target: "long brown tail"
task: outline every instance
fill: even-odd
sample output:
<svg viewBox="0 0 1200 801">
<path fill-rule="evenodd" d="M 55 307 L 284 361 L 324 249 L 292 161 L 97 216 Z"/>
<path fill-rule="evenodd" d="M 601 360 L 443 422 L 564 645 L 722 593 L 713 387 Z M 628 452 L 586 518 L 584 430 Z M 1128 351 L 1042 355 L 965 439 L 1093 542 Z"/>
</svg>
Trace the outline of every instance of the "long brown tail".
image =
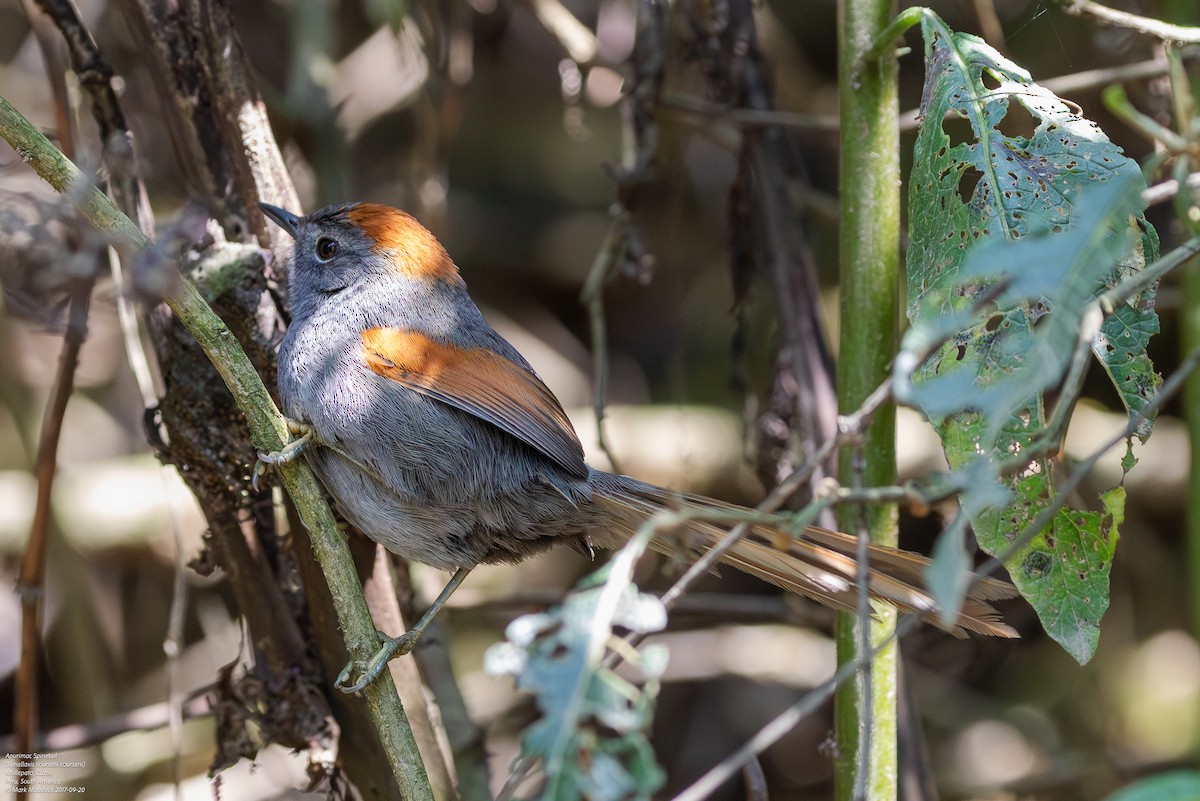
<svg viewBox="0 0 1200 801">
<path fill-rule="evenodd" d="M 724 562 L 784 589 L 795 592 L 844 612 L 857 609 L 855 538 L 827 529 L 808 527 L 802 538 L 768 525 L 756 524 L 723 558 Z M 956 623 L 947 625 L 939 615 L 935 601 L 925 588 L 924 571 L 930 560 L 912 552 L 873 545 L 869 546 L 869 596 L 898 608 L 901 612 L 918 614 L 923 620 L 962 638 L 967 630 L 1000 637 L 1019 637 L 1016 631 L 1002 621 L 1001 614 L 988 602 L 1017 596 L 1016 588 L 1006 582 L 977 575 L 972 581 Z M 611 534 L 627 539 L 652 515 L 664 509 L 686 510 L 690 508 L 709 515 L 744 516 L 749 510 L 700 496 L 671 491 L 625 477 L 594 471 L 591 479 L 596 501 L 607 509 L 618 526 Z M 695 518 L 686 522 L 683 536 L 666 534 L 657 537 L 652 546 L 666 554 L 693 558 L 725 537 L 730 527 Z"/>
</svg>

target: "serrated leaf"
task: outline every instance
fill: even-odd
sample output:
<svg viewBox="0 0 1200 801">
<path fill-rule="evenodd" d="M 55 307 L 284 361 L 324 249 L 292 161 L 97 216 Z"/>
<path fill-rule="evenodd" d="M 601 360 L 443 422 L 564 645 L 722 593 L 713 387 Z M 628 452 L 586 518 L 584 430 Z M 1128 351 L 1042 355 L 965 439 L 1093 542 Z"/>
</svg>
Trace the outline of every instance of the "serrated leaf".
<svg viewBox="0 0 1200 801">
<path fill-rule="evenodd" d="M 1101 494 L 1103 512 L 1087 512 L 1068 509 L 1058 509 L 1051 525 L 1018 550 L 1010 564 L 1010 575 L 1022 593 L 1039 612 L 1045 630 L 1082 664 L 1090 659 L 1098 643 L 1100 621 L 1109 604 L 1108 579 L 1119 535 L 1119 527 L 1124 519 L 1125 490 L 1119 486 Z"/>
<path fill-rule="evenodd" d="M 972 35 L 952 32 L 931 13 L 923 21 L 926 44 L 926 78 L 914 164 L 910 177 L 909 318 L 915 320 L 919 308 L 937 308 L 939 314 L 972 305 L 976 292 L 959 293 L 958 269 L 969 248 L 993 239 L 1008 243 L 1039 230 L 1057 232 L 1070 226 L 1075 192 L 1121 175 L 1141 176 L 1136 166 L 1122 156 L 1095 124 L 1076 115 L 1066 103 L 1033 82 L 1027 72 Z M 1030 137 L 1005 135 L 998 127 L 1019 105 L 1038 125 Z M 968 121 L 971 135 L 955 145 L 947 131 L 946 118 Z M 1046 262 L 1038 268 L 1053 268 Z"/>
<path fill-rule="evenodd" d="M 1093 346 L 1094 351 L 1116 389 L 1131 419 L 1141 417 L 1135 432 L 1143 443 L 1149 436 L 1154 416 L 1142 416 L 1163 381 L 1155 370 L 1147 352 L 1150 338 L 1160 331 L 1159 319 L 1153 309 L 1156 287 L 1151 287 L 1119 306 L 1105 320 Z M 1113 286 L 1158 258 L 1158 237 L 1152 226 L 1142 224 L 1137 245 L 1118 265 L 1107 284 Z"/>
<path fill-rule="evenodd" d="M 1053 461 L 1031 458 L 1020 471 L 1001 473 L 1003 463 L 1018 464 L 1045 433 L 1044 393 L 1060 384 L 1081 335 L 1096 337 L 1093 347 L 1132 414 L 1144 408 L 1158 384 L 1144 346 L 1157 327 L 1150 291 L 1124 305 L 1102 323 L 1085 316 L 1099 293 L 1142 269 L 1158 248 L 1152 230 L 1140 216 L 1143 180 L 1139 169 L 1092 124 L 977 37 L 952 32 L 933 14 L 924 15 L 927 73 L 910 187 L 908 286 L 910 328 L 896 362 L 897 399 L 918 405 L 936 426 L 981 547 L 995 556 L 1011 551 L 1017 535 L 1054 502 Z M 1082 662 L 1094 652 L 1099 619 L 1108 603 L 1107 576 L 1114 536 L 1103 559 L 1087 561 L 1080 571 L 1062 567 L 1084 546 L 1096 545 L 1110 516 L 1064 510 L 1008 563 L 1017 585 L 1034 606 L 1047 630 Z M 962 600 L 955 571 L 961 549 L 953 539 L 937 549 L 946 569 L 934 565 L 930 579 L 940 602 Z M 922 363 L 920 357 L 933 344 L 932 356 Z"/>
<path fill-rule="evenodd" d="M 911 395 L 936 424 L 947 414 L 968 410 L 978 413 L 967 422 L 971 428 L 980 427 L 979 437 L 994 436 L 996 426 L 1041 431 L 1041 393 L 1060 382 L 1075 348 L 1084 309 L 1103 287 L 1115 261 L 1124 257 L 1134 241 L 1124 221 L 1138 211 L 1141 174 L 1134 173 L 1113 181 L 1099 183 L 1076 193 L 1075 222 L 1054 235 L 1043 229 L 1028 231 L 1020 241 L 986 240 L 967 251 L 957 267 L 955 281 L 943 287 L 939 280 L 926 297 L 933 299 L 932 291 L 949 296 L 951 305 L 974 304 L 986 293 L 997 295 L 968 328 L 958 331 L 917 373 Z M 915 306 L 914 329 L 939 313 L 938 306 Z M 963 450 L 972 455 L 979 440 L 968 433 Z M 1005 288 L 998 293 L 992 288 L 1003 280 Z"/>
<path fill-rule="evenodd" d="M 1133 444 L 1131 439 L 1126 442 L 1126 451 L 1122 458 L 1121 463 L 1123 473 L 1126 474 L 1139 462 L 1133 451 Z"/>
</svg>

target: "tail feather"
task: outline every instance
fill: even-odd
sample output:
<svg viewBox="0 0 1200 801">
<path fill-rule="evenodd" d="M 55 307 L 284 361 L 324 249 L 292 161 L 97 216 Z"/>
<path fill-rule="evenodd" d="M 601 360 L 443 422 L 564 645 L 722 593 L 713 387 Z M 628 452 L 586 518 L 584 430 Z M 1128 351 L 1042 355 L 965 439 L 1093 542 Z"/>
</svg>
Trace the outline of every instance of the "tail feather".
<svg viewBox="0 0 1200 801">
<path fill-rule="evenodd" d="M 748 534 L 723 556 L 724 562 L 786 590 L 804 595 L 841 611 L 854 612 L 858 604 L 856 559 L 857 541 L 846 534 L 809 526 L 801 537 L 794 537 L 784 529 L 753 523 Z M 946 625 L 933 598 L 924 587 L 924 571 L 930 560 L 918 554 L 871 544 L 868 550 L 869 570 L 868 589 L 872 598 L 892 605 L 904 613 L 917 614 L 927 622 L 962 638 L 969 631 L 1000 637 L 1019 637 L 989 602 L 1016 596 L 1016 589 L 1009 583 L 977 575 L 970 585 L 956 621 Z M 626 540 L 647 518 L 664 509 L 687 509 L 739 517 L 748 513 L 744 508 L 695 495 L 675 492 L 624 477 L 595 472 L 591 479 L 597 502 L 604 505 L 621 528 L 607 532 Z M 705 519 L 688 520 L 684 537 L 658 536 L 651 546 L 664 553 L 693 559 L 725 538 L 727 528 Z"/>
</svg>

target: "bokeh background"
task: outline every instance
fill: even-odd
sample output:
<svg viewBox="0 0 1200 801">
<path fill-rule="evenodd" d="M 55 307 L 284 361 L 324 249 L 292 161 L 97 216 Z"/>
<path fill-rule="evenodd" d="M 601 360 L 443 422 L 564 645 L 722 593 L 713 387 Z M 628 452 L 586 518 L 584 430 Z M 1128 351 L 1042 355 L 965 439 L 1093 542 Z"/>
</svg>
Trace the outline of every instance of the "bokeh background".
<svg viewBox="0 0 1200 801">
<path fill-rule="evenodd" d="M 636 14 L 632 0 L 571 0 L 565 6 L 598 37 L 596 65 L 580 69 L 540 18 L 541 0 L 450 0 L 413 6 L 418 21 L 396 33 L 374 20 L 366 2 L 232 2 L 238 26 L 306 211 L 345 198 L 378 201 L 409 209 L 441 237 L 491 321 L 527 355 L 569 409 L 596 464 L 588 322 L 578 294 L 608 231 L 622 144 L 619 105 Z M 164 644 L 176 581 L 187 587 L 176 687 L 203 695 L 221 667 L 245 655 L 238 611 L 219 574 L 205 578 L 182 565 L 197 555 L 204 523 L 179 479 L 156 463 L 145 444 L 143 406 L 124 356 L 111 284 L 100 284 L 62 441 L 46 599 L 43 727 L 95 741 L 68 753 L 87 766 L 70 776 L 98 799 L 174 798 L 171 758 L 182 752 L 183 798 L 215 797 L 204 771 L 212 757 L 213 721 L 201 713 L 172 738 L 162 726 L 168 687 Z M 1026 605 L 1009 602 L 1004 614 L 1024 635 L 1019 642 L 959 641 L 930 630 L 917 631 L 903 645 L 911 703 L 908 742 L 923 742 L 932 779 L 946 798 L 1098 798 L 1133 777 L 1193 758 L 1200 724 L 1200 654 L 1190 621 L 1183 528 L 1188 437 L 1172 404 L 1138 454 L 1099 652 L 1084 668 L 1044 637 Z M 750 504 L 763 493 L 747 463 L 747 420 L 771 370 L 775 321 L 769 286 L 759 281 L 748 305 L 747 388 L 736 381 L 728 221 L 736 127 L 682 106 L 661 108 L 659 158 L 638 199 L 635 221 L 654 262 L 617 278 L 606 293 L 610 439 L 626 473 Z M 829 614 L 726 570 L 709 579 L 662 636 L 672 655 L 653 730 L 657 754 L 669 777 L 664 797 L 696 777 L 833 670 Z M 793 194 L 822 278 L 827 330 L 836 332 L 836 135 L 824 124 L 837 113 L 834 0 L 766 0 L 754 12 L 778 110 L 815 117 L 787 130 L 796 168 Z M 506 680 L 484 676 L 481 656 L 511 618 L 558 598 L 589 566 L 566 548 L 519 566 L 480 570 L 454 599 L 448 617 L 455 667 L 474 717 L 487 728 L 495 777 L 503 778 L 531 709 Z M 37 431 L 61 342 L 53 316 L 21 317 L 9 302 L 0 320 L 0 587 L 12 587 L 30 522 Z M 1042 80 L 1155 58 L 1151 40 L 1068 15 L 1047 0 L 932 4 L 954 29 L 995 33 L 977 12 L 994 10 L 1007 55 Z M 79 8 L 117 74 L 156 217 L 169 223 L 188 201 L 142 58 L 115 3 L 80 0 Z M 811 715 L 762 759 L 774 799 L 826 799 L 831 793 L 830 709 Z M 55 127 L 44 64 L 21 5 L 0 4 L 0 93 L 46 130 Z M 223 774 L 221 799 L 306 798 L 302 762 L 275 748 Z M 1123 423 L 1099 376 L 1071 429 L 1066 456 L 1079 457 Z M 12 731 L 12 672 L 18 658 L 19 598 L 0 591 L 0 735 Z M 0 144 L 0 207 L 22 209 L 53 194 Z M 941 464 L 935 437 L 914 415 L 901 414 L 901 472 L 918 476 Z M 1145 159 L 1152 147 L 1104 111 L 1097 84 L 1066 94 L 1134 158 Z M 1171 279 L 1158 295 L 1163 329 L 1151 348 L 1162 373 L 1176 366 L 1179 294 Z M 1161 77 L 1126 84 L 1138 108 L 1165 121 L 1169 105 Z M 923 77 L 918 37 L 908 35 L 914 52 L 901 58 L 902 108 L 915 109 Z M 904 520 L 903 545 L 928 551 L 944 509 Z M 1119 453 L 1098 468 L 1081 502 L 1120 479 Z M 0 262 L 27 244 L 6 210 Z M 1166 249 L 1181 236 L 1166 208 L 1151 210 Z M 417 569 L 421 590 L 435 593 L 443 577 Z M 653 590 L 668 581 L 647 564 L 641 584 Z M 1128 3 L 1144 14 L 1166 14 L 1166 3 Z M 684 76 L 669 88 L 682 97 L 700 88 Z"/>
</svg>

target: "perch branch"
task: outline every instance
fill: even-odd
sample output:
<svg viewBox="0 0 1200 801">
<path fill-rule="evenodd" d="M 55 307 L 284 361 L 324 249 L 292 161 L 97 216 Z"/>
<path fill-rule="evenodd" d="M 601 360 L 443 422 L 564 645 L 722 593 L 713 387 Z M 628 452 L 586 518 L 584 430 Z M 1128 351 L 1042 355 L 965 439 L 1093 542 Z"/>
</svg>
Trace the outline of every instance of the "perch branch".
<svg viewBox="0 0 1200 801">
<path fill-rule="evenodd" d="M 280 469 L 281 479 L 311 535 L 312 546 L 328 581 L 351 658 L 367 663 L 379 644 L 345 539 L 339 532 L 320 485 L 306 463 L 298 459 Z M 180 321 L 199 342 L 223 378 L 247 420 L 253 445 L 262 451 L 280 450 L 289 439 L 286 424 L 237 340 L 205 302 L 192 282 L 181 277 L 176 293 L 165 301 Z M 367 700 L 396 780 L 406 798 L 416 801 L 432 801 L 432 793 L 410 726 L 390 677 L 387 673 L 366 689 Z M 81 173 L 5 99 L 0 96 L 0 134 L 43 179 L 68 196 L 87 184 Z M 151 241 L 98 190 L 93 189 L 76 202 L 94 227 L 114 239 L 118 250 L 135 251 L 149 247 Z"/>
</svg>

